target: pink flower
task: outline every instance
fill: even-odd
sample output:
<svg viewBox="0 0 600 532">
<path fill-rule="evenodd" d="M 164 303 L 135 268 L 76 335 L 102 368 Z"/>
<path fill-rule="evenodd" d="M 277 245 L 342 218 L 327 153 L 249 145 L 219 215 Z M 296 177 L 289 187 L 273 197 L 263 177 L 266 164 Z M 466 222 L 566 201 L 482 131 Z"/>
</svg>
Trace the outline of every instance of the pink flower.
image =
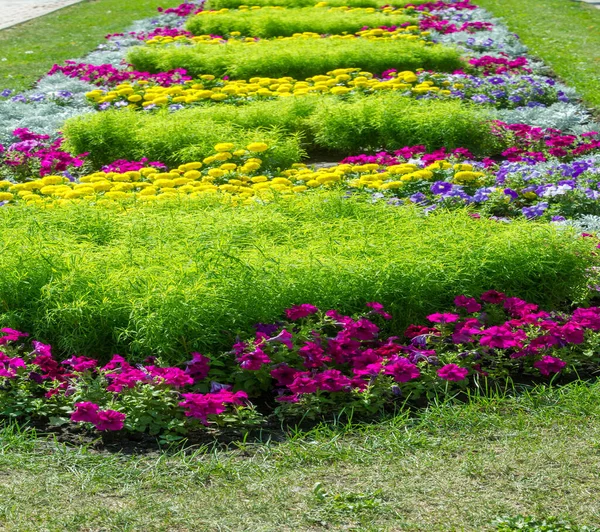
<svg viewBox="0 0 600 532">
<path fill-rule="evenodd" d="M 444 324 L 457 322 L 460 317 L 459 315 L 451 313 L 433 313 L 435 314 L 428 315 L 427 318 L 430 321 L 434 323 L 440 323 Z"/>
<path fill-rule="evenodd" d="M 600 309 L 597 307 L 592 307 L 588 308 L 577 308 L 573 313 L 572 317 L 573 321 L 580 325 L 582 327 L 590 329 L 596 331 L 600 331 Z"/>
<path fill-rule="evenodd" d="M 566 362 L 558 358 L 547 355 L 540 360 L 535 362 L 533 366 L 539 370 L 541 374 L 547 376 L 551 373 L 558 373 L 566 366 Z"/>
<path fill-rule="evenodd" d="M 304 366 L 308 368 L 317 368 L 323 366 L 325 362 L 329 361 L 329 357 L 325 355 L 323 348 L 318 344 L 314 342 L 306 342 L 306 344 L 298 350 L 299 355 L 304 359 Z"/>
<path fill-rule="evenodd" d="M 76 422 L 87 422 L 95 424 L 98 420 L 98 413 L 99 407 L 97 404 L 90 402 L 80 402 L 75 404 L 75 410 L 70 417 L 71 421 Z"/>
<path fill-rule="evenodd" d="M 455 298 L 454 302 L 457 307 L 461 307 L 465 308 L 468 313 L 472 313 L 480 311 L 482 307 L 474 298 L 470 298 L 463 295 L 460 295 Z"/>
<path fill-rule="evenodd" d="M 371 308 L 374 313 L 381 315 L 384 319 L 388 320 L 392 320 L 392 316 L 388 313 L 384 311 L 384 307 L 381 303 L 375 302 L 369 302 L 365 305 L 370 308 Z"/>
<path fill-rule="evenodd" d="M 117 411 L 108 409 L 108 410 L 99 411 L 97 415 L 97 419 L 94 424 L 97 430 L 104 431 L 117 431 L 123 429 L 124 423 L 126 416 L 125 414 Z"/>
<path fill-rule="evenodd" d="M 203 424 L 208 425 L 207 419 L 209 415 L 215 415 L 222 414 L 226 409 L 228 404 L 242 405 L 248 398 L 246 392 L 240 391 L 234 393 L 227 390 L 221 390 L 214 393 L 204 394 L 190 393 L 181 395 L 185 400 L 179 403 L 179 406 L 186 410 L 185 415 L 199 419 Z"/>
<path fill-rule="evenodd" d="M 468 373 L 468 369 L 460 367 L 455 364 L 448 364 L 437 370 L 437 374 L 441 379 L 449 381 L 458 382 L 463 380 L 467 377 Z"/>
<path fill-rule="evenodd" d="M 190 361 L 186 362 L 186 366 L 185 373 L 187 374 L 196 382 L 200 381 L 204 379 L 208 376 L 210 369 L 210 359 L 197 352 L 191 353 L 192 357 Z"/>
<path fill-rule="evenodd" d="M 96 360 L 84 356 L 78 357 L 74 356 L 69 359 L 62 361 L 63 365 L 71 366 L 72 370 L 76 372 L 83 372 L 87 370 L 96 368 L 98 364 Z"/>
<path fill-rule="evenodd" d="M 23 333 L 19 331 L 9 328 L 1 328 L 0 332 L 4 333 L 4 336 L 0 336 L 0 345 L 3 345 L 7 343 L 12 342 L 18 341 L 19 338 L 30 336 L 26 333 Z"/>
<path fill-rule="evenodd" d="M 287 387 L 295 394 L 306 394 L 313 393 L 317 391 L 317 381 L 313 378 L 309 372 L 298 372 L 295 376 L 293 382 Z"/>
<path fill-rule="evenodd" d="M 481 295 L 481 300 L 488 303 L 494 304 L 498 304 L 504 301 L 506 298 L 505 294 L 494 290 L 489 290 Z"/>
<path fill-rule="evenodd" d="M 302 305 L 297 305 L 290 308 L 285 311 L 287 318 L 293 321 L 312 315 L 318 312 L 318 308 L 310 304 L 300 304 Z"/>
<path fill-rule="evenodd" d="M 284 363 L 283 363 L 272 369 L 270 373 L 273 378 L 277 381 L 277 386 L 287 386 L 293 382 L 295 375 L 300 371 L 296 369 L 291 367 Z"/>
<path fill-rule="evenodd" d="M 147 382 L 151 380 L 151 376 L 145 371 L 130 367 L 130 368 L 125 369 L 119 373 L 114 373 L 106 374 L 106 377 L 110 382 L 106 389 L 109 391 L 117 393 L 121 392 L 125 387 L 130 388 L 134 388 L 138 382 Z"/>
<path fill-rule="evenodd" d="M 417 366 L 411 362 L 406 358 L 397 355 L 392 357 L 386 366 L 385 365 L 384 373 L 393 377 L 396 382 L 407 382 L 420 377 L 420 372 Z"/>
<path fill-rule="evenodd" d="M 256 347 L 253 352 L 243 354 L 237 357 L 238 362 L 239 362 L 242 369 L 254 371 L 259 370 L 263 365 L 272 362 L 268 356 L 260 347 Z"/>
<path fill-rule="evenodd" d="M 349 389 L 351 385 L 351 380 L 346 376 L 342 374 L 339 370 L 334 369 L 330 369 L 316 375 L 315 378 L 318 388 L 325 391 L 336 392 Z"/>
<path fill-rule="evenodd" d="M 36 353 L 40 355 L 45 355 L 43 356 L 51 357 L 51 346 L 47 344 L 44 344 L 38 341 L 34 340 L 32 344 Z"/>
<path fill-rule="evenodd" d="M 362 318 L 356 321 L 349 319 L 344 319 L 344 330 L 345 336 L 363 341 L 371 340 L 377 337 L 379 329 L 374 323 L 365 318 Z"/>
<path fill-rule="evenodd" d="M 293 349 L 293 344 L 292 340 L 294 336 L 285 329 L 283 329 L 279 334 L 266 340 L 268 343 L 278 342 L 285 345 L 289 350 Z"/>
<path fill-rule="evenodd" d="M 171 367 L 163 368 L 155 366 L 146 366 L 145 368 L 149 374 L 158 379 L 158 383 L 160 383 L 177 388 L 183 387 L 189 385 L 194 384 L 194 379 L 183 370 L 175 367 Z"/>
<path fill-rule="evenodd" d="M 115 354 L 111 359 L 102 369 L 105 371 L 110 371 L 120 367 L 120 368 L 124 370 L 128 369 L 132 367 L 121 355 Z"/>
<path fill-rule="evenodd" d="M 515 331 L 509 330 L 511 329 L 504 325 L 502 326 L 493 326 L 481 332 L 480 344 L 486 346 L 493 348 L 507 349 L 510 348 L 519 348 L 523 345 L 521 343 L 526 337 L 525 332 L 521 330 Z"/>
</svg>

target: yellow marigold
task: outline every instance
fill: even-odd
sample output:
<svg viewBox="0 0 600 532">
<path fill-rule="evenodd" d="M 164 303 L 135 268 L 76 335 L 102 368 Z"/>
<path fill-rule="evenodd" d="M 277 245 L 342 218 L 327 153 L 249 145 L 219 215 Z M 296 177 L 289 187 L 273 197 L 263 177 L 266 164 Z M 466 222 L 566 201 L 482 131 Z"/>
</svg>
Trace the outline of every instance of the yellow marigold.
<svg viewBox="0 0 600 532">
<path fill-rule="evenodd" d="M 7 192 L 0 192 L 0 201 L 11 201 L 14 197 L 15 196 L 11 193 Z"/>
<path fill-rule="evenodd" d="M 246 147 L 248 151 L 253 152 L 262 152 L 267 150 L 268 149 L 268 145 L 266 143 L 262 142 L 255 142 L 248 144 Z"/>
<path fill-rule="evenodd" d="M 218 143 L 218 144 L 214 146 L 214 150 L 218 152 L 229 152 L 234 149 L 234 144 L 232 143 Z"/>
</svg>

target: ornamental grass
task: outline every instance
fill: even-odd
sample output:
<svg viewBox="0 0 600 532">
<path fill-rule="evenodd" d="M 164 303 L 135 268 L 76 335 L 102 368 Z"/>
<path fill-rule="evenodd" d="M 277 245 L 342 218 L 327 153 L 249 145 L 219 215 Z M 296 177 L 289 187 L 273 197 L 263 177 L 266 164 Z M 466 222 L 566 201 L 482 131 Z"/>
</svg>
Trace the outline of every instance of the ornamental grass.
<svg viewBox="0 0 600 532">
<path fill-rule="evenodd" d="M 360 8 L 348 11 L 335 9 L 309 7 L 290 10 L 276 7 L 268 7 L 260 10 L 236 11 L 203 11 L 188 20 L 187 29 L 195 35 L 215 34 L 225 36 L 237 31 L 240 35 L 264 38 L 269 38 L 281 36 L 291 36 L 297 33 L 312 32 L 320 34 L 337 35 L 347 33 L 353 34 L 365 27 L 376 28 L 382 26 L 397 26 L 407 23 L 416 23 L 416 19 L 404 15 L 401 11 L 381 12 L 374 12 Z"/>
<path fill-rule="evenodd" d="M 366 38 L 347 36 L 343 38 L 298 38 L 253 42 L 229 41 L 227 45 L 200 43 L 192 45 L 181 45 L 147 46 L 133 48 L 126 57 L 136 70 L 154 73 L 179 68 L 185 69 L 189 75 L 196 76 L 208 74 L 220 77 L 226 75 L 232 78 L 247 79 L 256 76 L 278 77 L 287 76 L 302 79 L 340 68 L 357 68 L 374 73 L 380 73 L 388 69 L 407 70 L 421 69 L 450 72 L 465 67 L 457 50 L 439 45 L 403 39 L 373 40 Z"/>
</svg>

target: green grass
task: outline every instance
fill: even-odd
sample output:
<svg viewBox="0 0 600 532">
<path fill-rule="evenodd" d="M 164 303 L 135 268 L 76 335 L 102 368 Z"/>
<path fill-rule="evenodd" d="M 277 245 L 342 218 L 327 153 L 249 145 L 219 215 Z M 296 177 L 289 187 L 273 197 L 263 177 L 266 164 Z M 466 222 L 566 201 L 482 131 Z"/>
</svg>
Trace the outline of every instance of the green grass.
<svg viewBox="0 0 600 532">
<path fill-rule="evenodd" d="M 322 34 L 340 34 L 347 33 L 354 34 L 366 26 L 373 28 L 384 26 L 399 25 L 405 22 L 415 22 L 416 19 L 398 14 L 354 12 L 332 11 L 326 8 L 318 8 L 310 7 L 290 10 L 286 9 L 274 9 L 268 8 L 255 11 L 231 11 L 223 13 L 198 15 L 190 18 L 187 23 L 187 29 L 196 35 L 215 34 L 224 36 L 229 34 L 233 31 L 237 31 L 246 36 L 266 38 L 282 36 L 291 36 L 296 33 L 311 32 Z"/>
<path fill-rule="evenodd" d="M 3 495 L 0 505 L 0 528 L 7 531 L 50 530 L 188 531 L 251 530 L 259 532 L 308 530 L 419 531 L 495 530 L 491 524 L 497 516 L 523 514 L 543 518 L 556 515 L 581 525 L 600 526 L 600 511 L 597 503 L 600 474 L 600 383 L 576 383 L 560 388 L 540 388 L 521 394 L 481 394 L 464 404 L 449 401 L 412 416 L 402 414 L 373 425 L 322 425 L 309 432 L 291 432 L 281 441 L 242 441 L 225 448 L 207 446 L 178 452 L 130 453 L 103 453 L 86 446 L 66 446 L 11 427 L 0 432 L 0 471 Z"/>
<path fill-rule="evenodd" d="M 478 0 L 478 5 L 489 10 L 495 15 L 503 18 L 512 31 L 516 32 L 533 53 L 541 58 L 569 85 L 577 89 L 588 104 L 600 109 L 600 79 L 598 74 L 600 67 L 600 10 L 581 2 L 562 0 L 529 0 L 525 2 L 518 0 Z"/>
<path fill-rule="evenodd" d="M 178 0 L 137 0 L 133 2 L 124 2 L 120 0 L 88 0 L 83 2 L 8 29 L 0 30 L 0 89 L 9 88 L 21 90 L 28 88 L 51 68 L 53 64 L 69 59 L 80 57 L 96 48 L 106 34 L 124 31 L 134 20 L 150 17 L 157 14 L 156 7 L 171 7 L 179 4 Z"/>
<path fill-rule="evenodd" d="M 409 208 L 397 208 L 350 199 L 332 193 L 300 196 L 263 206 L 231 208 L 212 200 L 156 205 L 146 208 L 111 209 L 84 204 L 51 210 L 22 207 L 0 209 L 0 231 L 3 243 L 0 264 L 0 326 L 12 326 L 51 343 L 58 352 L 107 357 L 115 352 L 141 359 L 153 353 L 165 355 L 166 361 L 183 362 L 194 349 L 207 353 L 231 349 L 236 333 L 251 330 L 252 324 L 276 320 L 287 306 L 306 302 L 351 313 L 363 309 L 366 302 L 376 300 L 385 304 L 396 319 L 391 325 L 395 333 L 429 313 L 451 307 L 456 294 L 477 295 L 492 287 L 554 309 L 578 297 L 587 283 L 586 269 L 591 265 L 588 242 L 550 225 L 516 221 L 508 225 L 489 220 L 474 220 L 462 211 L 422 217 Z"/>
<path fill-rule="evenodd" d="M 228 75 L 233 79 L 248 79 L 254 76 L 275 77 L 291 76 L 296 79 L 302 79 L 340 68 L 358 68 L 376 74 L 393 67 L 400 71 L 420 69 L 451 72 L 464 66 L 457 50 L 439 45 L 426 46 L 421 42 L 400 40 L 376 41 L 365 39 L 347 39 L 325 38 L 263 41 L 256 43 L 231 42 L 226 46 L 201 44 L 182 46 L 172 45 L 135 47 L 129 52 L 127 57 L 137 70 L 153 72 L 166 71 L 177 68 L 185 68 L 192 77 L 207 74 L 218 76 Z"/>
<path fill-rule="evenodd" d="M 209 0 L 207 7 L 213 10 L 224 9 L 222 8 L 234 9 L 238 8 L 242 5 L 251 6 L 274 6 L 297 7 L 304 7 L 313 6 L 319 3 L 319 0 Z M 368 8 L 366 7 L 378 8 L 384 5 L 391 5 L 397 7 L 402 7 L 408 5 L 418 5 L 426 2 L 429 0 L 394 0 L 387 2 L 384 0 L 325 0 L 327 7 L 339 7 L 346 6 L 355 8 L 358 7 Z"/>
<path fill-rule="evenodd" d="M 429 149 L 467 147 L 474 153 L 487 155 L 500 152 L 495 136 L 491 135 L 487 112 L 479 107 L 465 105 L 456 101 L 417 101 L 394 92 L 355 97 L 344 100 L 334 96 L 319 96 L 294 97 L 278 101 L 255 102 L 240 106 L 224 104 L 201 108 L 191 108 L 171 113 L 165 110 L 155 114 L 131 110 L 118 110 L 77 117 L 67 122 L 63 129 L 70 150 L 75 153 L 91 152 L 87 159 L 97 167 L 121 158 L 138 159 L 143 156 L 174 165 L 208 156 L 216 142 L 252 137 L 270 139 L 287 138 L 286 143 L 276 149 L 280 154 L 271 166 L 291 164 L 290 158 L 299 152 L 293 149 L 295 140 L 288 135 L 300 133 L 304 147 L 312 154 L 327 152 L 341 157 L 366 150 L 399 149 L 407 145 L 426 144 Z M 280 133 L 267 133 L 275 127 Z"/>
</svg>

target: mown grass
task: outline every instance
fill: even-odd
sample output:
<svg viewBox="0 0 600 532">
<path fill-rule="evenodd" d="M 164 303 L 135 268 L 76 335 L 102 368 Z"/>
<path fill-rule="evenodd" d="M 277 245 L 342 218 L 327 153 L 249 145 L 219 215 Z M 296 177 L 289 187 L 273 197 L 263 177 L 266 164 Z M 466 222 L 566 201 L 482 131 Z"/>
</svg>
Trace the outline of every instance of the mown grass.
<svg viewBox="0 0 600 532">
<path fill-rule="evenodd" d="M 309 7 L 290 10 L 269 8 L 253 11 L 231 11 L 223 13 L 211 14 L 206 13 L 189 18 L 187 25 L 187 29 L 196 35 L 214 34 L 223 36 L 228 35 L 233 31 L 239 32 L 243 35 L 264 38 L 269 38 L 281 36 L 291 36 L 296 33 L 311 32 L 322 34 L 339 35 L 345 33 L 355 33 L 365 27 L 375 28 L 382 26 L 399 25 L 406 22 L 416 22 L 415 18 L 393 13 L 366 13 L 362 11 L 346 12 L 332 11 L 327 8 L 319 8 Z"/>
<path fill-rule="evenodd" d="M 278 320 L 287 306 L 306 302 L 347 312 L 362 310 L 366 302 L 376 300 L 385 304 L 396 318 L 390 326 L 394 333 L 430 313 L 450 308 L 457 294 L 477 295 L 488 289 L 498 289 L 554 309 L 579 297 L 587 282 L 591 244 L 573 234 L 558 231 L 550 225 L 516 221 L 508 225 L 486 220 L 474 220 L 462 211 L 422 217 L 410 208 L 395 208 L 342 197 L 335 192 L 303 195 L 262 206 L 232 208 L 213 200 L 182 201 L 137 208 L 109 208 L 84 204 L 51 210 L 20 207 L 0 209 L 0 230 L 3 244 L 0 256 L 0 326 L 13 326 L 55 346 L 57 352 L 106 357 L 116 352 L 139 360 L 156 353 L 177 364 L 187 359 L 191 350 L 208 353 L 231 349 L 237 333 L 251 331 L 254 323 Z"/>
<path fill-rule="evenodd" d="M 305 39 L 260 41 L 256 43 L 231 42 L 226 46 L 208 45 L 204 43 L 184 46 L 169 45 L 135 47 L 127 54 L 128 61 L 138 70 L 152 72 L 166 71 L 177 68 L 185 68 L 192 77 L 207 74 L 218 76 L 228 75 L 233 79 L 248 79 L 255 76 L 274 77 L 290 76 L 296 79 L 302 79 L 340 68 L 357 68 L 377 74 L 393 67 L 399 71 L 420 69 L 449 72 L 465 67 L 457 50 L 439 45 L 427 46 L 421 42 L 398 40 L 381 41 L 364 39 L 322 38 Z"/>
<path fill-rule="evenodd" d="M 600 66 L 600 10 L 581 2 L 558 0 L 529 0 L 525 2 L 518 0 L 478 0 L 478 5 L 489 10 L 495 15 L 504 19 L 512 31 L 516 32 L 532 53 L 543 59 L 567 84 L 576 88 L 588 104 L 600 109 L 600 78 L 598 73 Z"/>
<path fill-rule="evenodd" d="M 425 144 L 429 149 L 466 147 L 475 153 L 489 155 L 501 151 L 496 138 L 490 133 L 489 116 L 486 110 L 454 101 L 418 101 L 392 92 L 343 99 L 333 96 L 312 95 L 276 101 L 259 101 L 240 106 L 224 104 L 180 110 L 174 113 L 167 110 L 151 113 L 132 110 L 116 110 L 78 117 L 66 122 L 63 128 L 68 147 L 73 153 L 91 152 L 87 159 L 96 167 L 120 159 L 138 159 L 143 156 L 174 165 L 209 156 L 216 142 L 231 141 L 237 143 L 249 138 L 263 138 L 271 144 L 277 139 L 287 139 L 276 150 L 278 154 L 270 166 L 292 164 L 289 158 L 298 155 L 298 141 L 289 135 L 299 134 L 303 147 L 311 154 L 330 153 L 341 157 L 351 154 L 382 149 L 399 149 L 407 145 Z"/>
<path fill-rule="evenodd" d="M 581 525 L 600 526 L 599 494 L 600 470 L 600 384 L 576 382 L 561 388 L 540 387 L 523 393 L 489 394 L 480 392 L 464 404 L 449 400 L 412 416 L 404 412 L 375 424 L 332 424 L 319 426 L 307 432 L 291 431 L 278 443 L 265 434 L 260 441 L 246 440 L 231 444 L 228 448 L 207 446 L 147 454 L 99 453 L 86 446 L 69 446 L 36 437 L 35 432 L 9 427 L 0 432 L 0 471 L 4 491 L 0 503 L 0 526 L 5 530 L 154 530 L 203 531 L 224 530 L 289 531 L 302 530 L 419 531 L 494 530 L 493 521 L 500 515 L 560 516 Z"/>
<path fill-rule="evenodd" d="M 155 15 L 157 6 L 170 7 L 180 4 L 177 0 L 137 0 L 133 2 L 124 2 L 117 0 L 90 1 L 88 0 L 11 28 L 0 31 L 0 89 L 9 88 L 22 90 L 28 88 L 51 68 L 53 64 L 81 56 L 93 50 L 103 39 L 106 34 L 123 31 L 132 21 Z"/>
<path fill-rule="evenodd" d="M 394 0 L 382 3 L 382 0 L 325 0 L 325 2 L 320 2 L 317 0 L 209 0 L 207 4 L 208 9 L 216 10 L 225 8 L 232 9 L 236 9 L 243 5 L 248 6 L 270 6 L 299 7 L 306 7 L 313 6 L 319 3 L 324 3 L 329 7 L 341 7 L 346 6 L 354 8 L 358 7 L 369 8 L 378 8 L 384 5 L 390 5 L 396 7 L 402 7 L 408 5 L 419 5 L 427 2 L 429 0 Z"/>
</svg>

